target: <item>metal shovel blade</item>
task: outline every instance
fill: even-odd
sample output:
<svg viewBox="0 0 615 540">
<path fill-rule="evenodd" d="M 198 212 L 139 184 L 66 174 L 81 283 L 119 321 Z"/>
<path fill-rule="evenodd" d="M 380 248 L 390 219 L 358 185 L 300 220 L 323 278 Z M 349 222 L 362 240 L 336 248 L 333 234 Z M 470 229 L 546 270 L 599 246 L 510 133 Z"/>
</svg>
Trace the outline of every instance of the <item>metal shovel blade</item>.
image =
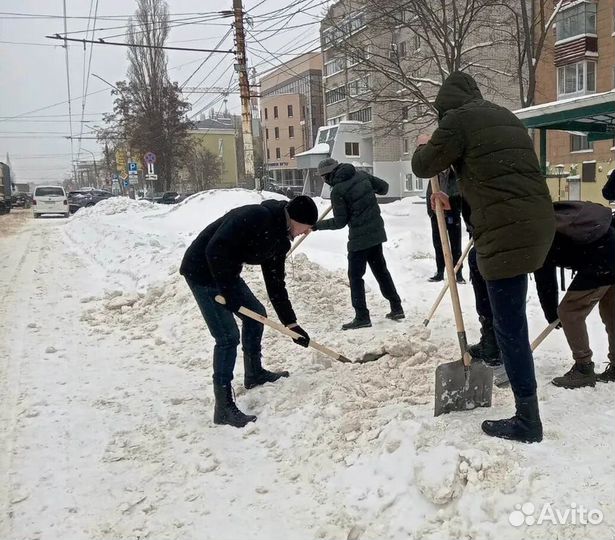
<svg viewBox="0 0 615 540">
<path fill-rule="evenodd" d="M 466 368 L 462 360 L 458 360 L 437 366 L 435 374 L 435 406 L 434 417 L 453 411 L 464 411 L 473 409 L 477 407 L 491 407 L 493 380 L 493 369 L 481 362 L 475 362 Z"/>
</svg>

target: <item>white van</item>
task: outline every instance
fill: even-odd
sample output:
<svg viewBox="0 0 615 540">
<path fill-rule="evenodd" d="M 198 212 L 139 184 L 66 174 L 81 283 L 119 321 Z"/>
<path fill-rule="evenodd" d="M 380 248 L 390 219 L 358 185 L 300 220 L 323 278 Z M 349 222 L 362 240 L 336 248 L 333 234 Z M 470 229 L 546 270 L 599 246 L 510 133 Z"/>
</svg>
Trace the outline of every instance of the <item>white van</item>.
<svg viewBox="0 0 615 540">
<path fill-rule="evenodd" d="M 69 208 L 66 194 L 63 186 L 37 186 L 34 191 L 32 203 L 33 217 L 38 218 L 43 214 L 61 214 L 65 217 L 69 217 Z"/>
</svg>

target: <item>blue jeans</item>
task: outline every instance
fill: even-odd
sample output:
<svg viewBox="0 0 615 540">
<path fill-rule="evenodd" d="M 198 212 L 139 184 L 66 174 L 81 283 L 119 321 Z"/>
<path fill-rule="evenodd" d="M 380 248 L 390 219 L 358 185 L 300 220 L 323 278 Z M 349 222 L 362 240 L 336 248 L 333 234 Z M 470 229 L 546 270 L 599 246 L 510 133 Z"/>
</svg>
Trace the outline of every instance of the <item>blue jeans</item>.
<svg viewBox="0 0 615 540">
<path fill-rule="evenodd" d="M 215 340 L 213 359 L 213 380 L 215 384 L 226 385 L 232 381 L 238 346 L 240 342 L 240 335 L 238 327 L 235 321 L 235 315 L 222 305 L 215 301 L 215 296 L 220 294 L 216 287 L 199 284 L 185 278 L 194 296 L 211 334 Z M 241 343 L 244 354 L 253 357 L 261 354 L 261 340 L 263 332 L 263 324 L 237 313 L 242 322 Z M 264 307 L 251 291 L 244 281 L 239 279 L 238 290 L 241 300 L 241 305 L 261 315 L 266 316 L 266 311 Z"/>
<path fill-rule="evenodd" d="M 515 397 L 523 398 L 532 396 L 536 394 L 536 383 L 533 356 L 530 346 L 526 313 L 526 301 L 528 282 L 527 275 L 523 274 L 512 278 L 486 281 L 489 298 L 493 314 L 494 328 L 498 345 L 501 351 L 504 364 Z"/>
</svg>

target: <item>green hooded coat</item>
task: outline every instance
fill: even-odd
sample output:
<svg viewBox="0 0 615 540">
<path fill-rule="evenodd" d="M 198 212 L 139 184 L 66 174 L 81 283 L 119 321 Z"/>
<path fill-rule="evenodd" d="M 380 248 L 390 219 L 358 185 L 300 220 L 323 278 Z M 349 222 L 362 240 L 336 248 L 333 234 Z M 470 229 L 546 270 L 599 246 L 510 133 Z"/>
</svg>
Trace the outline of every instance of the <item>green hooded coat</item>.
<svg viewBox="0 0 615 540">
<path fill-rule="evenodd" d="M 479 271 L 486 280 L 505 279 L 532 272 L 542 266 L 553 240 L 555 228 L 555 219 L 551 198 L 530 138 L 525 127 L 511 111 L 483 99 L 474 79 L 465 73 L 455 72 L 444 82 L 434 103 L 440 115 L 439 126 L 428 143 L 417 148 L 412 159 L 413 172 L 419 177 L 430 178 L 454 164 L 460 180 L 460 190 L 471 211 L 471 221 L 478 258 Z"/>
<path fill-rule="evenodd" d="M 352 164 L 339 164 L 325 182 L 331 186 L 331 200 L 334 217 L 317 223 L 312 230 L 327 230 L 340 229 L 348 225 L 349 231 L 348 252 L 364 250 L 382 243 L 387 240 L 383 221 L 375 194 L 384 195 L 388 192 L 389 185 L 383 180 L 361 171 L 357 171 Z"/>
</svg>

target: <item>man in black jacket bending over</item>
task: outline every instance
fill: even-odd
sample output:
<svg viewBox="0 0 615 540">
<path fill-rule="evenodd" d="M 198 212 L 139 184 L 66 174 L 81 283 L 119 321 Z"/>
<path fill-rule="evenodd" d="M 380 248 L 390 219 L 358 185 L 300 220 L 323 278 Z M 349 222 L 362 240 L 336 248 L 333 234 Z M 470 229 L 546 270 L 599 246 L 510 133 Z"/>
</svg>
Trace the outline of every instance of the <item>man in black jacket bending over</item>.
<svg viewBox="0 0 615 540">
<path fill-rule="evenodd" d="M 248 389 L 289 376 L 288 371 L 274 372 L 263 369 L 261 362 L 261 341 L 264 325 L 237 312 L 243 306 L 266 317 L 265 309 L 240 276 L 243 264 L 260 265 L 269 297 L 281 322 L 302 337 L 293 341 L 307 348 L 310 336 L 298 325 L 285 285 L 285 259 L 291 244 L 290 240 L 309 231 L 318 218 L 316 205 L 310 197 L 300 196 L 290 201 L 265 200 L 261 205 L 248 205 L 233 209 L 203 230 L 185 253 L 180 269 L 194 295 L 202 314 L 215 341 L 213 360 L 213 379 L 215 400 L 214 423 L 241 427 L 256 420 L 256 416 L 243 414 L 234 403 L 231 384 L 240 336 L 234 315 L 242 320 L 241 340 L 244 358 L 244 385 Z M 215 301 L 216 295 L 222 295 L 226 302 L 223 306 Z"/>
<path fill-rule="evenodd" d="M 343 330 L 371 327 L 370 315 L 366 304 L 365 287 L 363 278 L 368 263 L 383 295 L 390 303 L 391 311 L 385 316 L 389 319 L 399 320 L 405 317 L 400 298 L 397 292 L 384 258 L 382 244 L 387 240 L 384 225 L 375 194 L 384 195 L 388 192 L 389 186 L 385 181 L 364 172 L 358 171 L 350 164 L 340 164 L 331 157 L 319 162 L 318 173 L 331 188 L 331 201 L 334 217 L 317 223 L 312 230 L 334 230 L 349 226 L 348 256 L 348 271 L 352 305 L 355 310 L 355 318 L 350 322 L 341 326 Z"/>
</svg>

